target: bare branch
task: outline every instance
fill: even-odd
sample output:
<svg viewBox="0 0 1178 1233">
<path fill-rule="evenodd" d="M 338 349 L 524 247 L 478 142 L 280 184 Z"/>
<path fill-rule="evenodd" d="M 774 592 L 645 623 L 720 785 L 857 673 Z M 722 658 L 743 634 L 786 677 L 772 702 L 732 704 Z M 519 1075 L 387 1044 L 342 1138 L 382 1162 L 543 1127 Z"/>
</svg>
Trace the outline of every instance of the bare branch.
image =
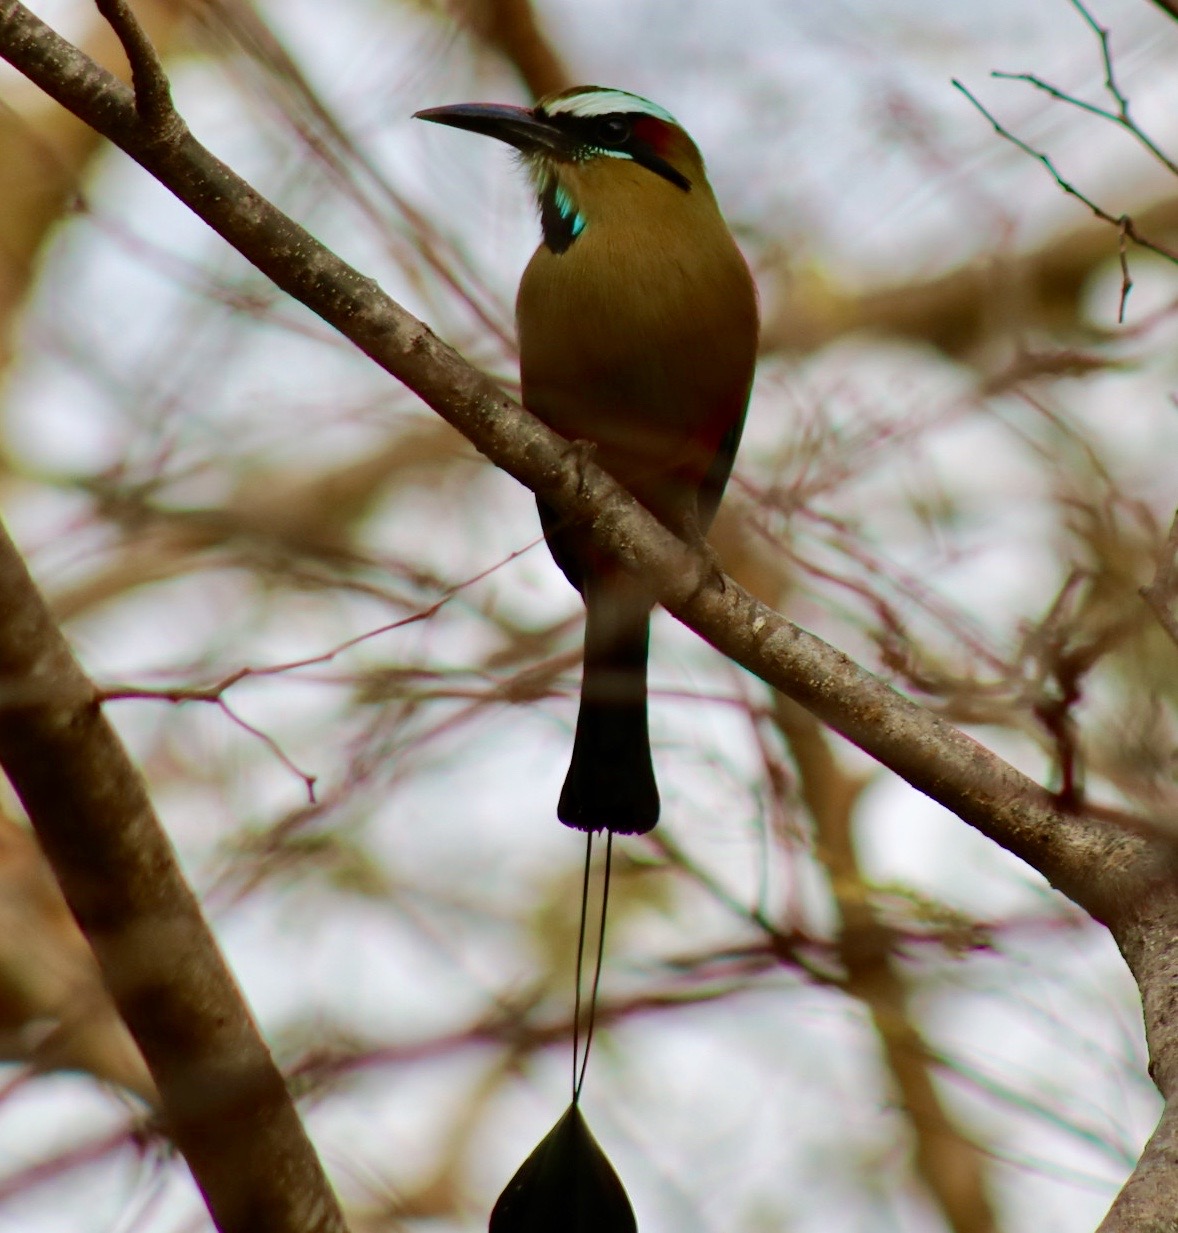
<svg viewBox="0 0 1178 1233">
<path fill-rule="evenodd" d="M 1125 320 L 1127 300 L 1133 286 L 1133 282 L 1128 263 L 1128 236 L 1126 223 L 1124 217 L 1118 229 L 1118 257 L 1122 278 L 1118 304 L 1118 313 L 1117 320 L 1119 325 L 1123 325 Z"/>
<path fill-rule="evenodd" d="M 0 531 L 0 679 L 24 688 L 23 700 L 11 690 L 0 713 L 0 761 L 27 811 L 72 911 L 95 952 L 111 992 L 155 1078 L 170 1131 L 186 1157 L 223 1233 L 343 1230 L 342 1217 L 281 1079 L 179 868 L 138 774 L 95 701 L 95 691 L 72 656 L 11 541 Z"/>
<path fill-rule="evenodd" d="M 1130 1179 L 1097 1229 L 1097 1233 L 1169 1233 L 1174 1227 L 1173 1191 L 1174 1187 L 1173 1173 L 1178 1152 L 1178 1102 L 1170 1101 L 1167 1106 Z"/>
<path fill-rule="evenodd" d="M 997 134 L 1010 142 L 1038 161 L 1045 167 L 1062 190 L 1082 203 L 1098 218 L 1121 229 L 1123 234 L 1139 246 L 1155 253 L 1178 265 L 1178 251 L 1142 235 L 1128 215 L 1113 215 L 1064 178 L 1048 154 L 1036 149 L 1004 127 L 964 84 L 953 78 L 952 83 L 990 123 Z"/>
<path fill-rule="evenodd" d="M 120 40 L 130 64 L 138 114 L 150 130 L 165 138 L 173 126 L 184 127 L 173 105 L 167 76 L 157 52 L 125 0 L 95 0 L 96 8 L 106 19 Z"/>
<path fill-rule="evenodd" d="M 1167 1099 L 1159 1122 L 1133 1171 L 1097 1233 L 1169 1233 L 1174 1228 L 1175 1198 L 1175 1161 L 1178 1157 L 1178 956 L 1172 941 L 1178 929 L 1178 914 L 1172 889 L 1151 895 L 1138 912 L 1136 923 L 1118 938 L 1118 943 L 1142 994 L 1152 1079 Z"/>
<path fill-rule="evenodd" d="M 994 261 L 972 262 L 927 279 L 864 290 L 842 287 L 825 274 L 818 281 L 796 272 L 787 277 L 768 278 L 767 315 L 762 328 L 762 352 L 811 353 L 853 329 L 930 343 L 952 357 L 981 368 L 986 380 L 996 379 L 990 370 L 994 351 L 987 343 L 996 318 L 1034 334 L 1062 320 L 1090 336 L 1093 328 L 1081 312 L 1082 292 L 1092 271 L 1106 259 L 1110 248 L 1107 223 L 1097 216 L 1084 216 L 1078 225 L 1054 236 L 1032 250 L 1003 255 Z M 1178 222 L 1178 202 L 1171 198 L 1141 206 L 1130 213 L 1137 230 L 1145 236 L 1173 231 Z M 1011 320 L 1011 289 L 1018 287 L 1018 314 Z M 1118 235 L 1118 249 L 1127 248 L 1127 236 Z"/>
<path fill-rule="evenodd" d="M 1107 84 L 1119 104 L 1116 112 L 1090 103 L 1052 85 L 1034 74 L 994 71 L 990 75 L 997 79 L 1024 82 L 1062 102 L 1110 121 L 1133 135 L 1144 148 L 1172 173 L 1178 175 L 1178 164 L 1162 151 L 1129 115 L 1127 101 L 1116 86 L 1109 66 Z M 1106 45 L 1105 52 L 1107 66 L 1107 49 Z"/>
<path fill-rule="evenodd" d="M 1147 586 L 1141 588 L 1140 593 L 1155 615 L 1159 623 L 1178 648 L 1178 615 L 1175 611 L 1175 605 L 1178 600 L 1178 514 L 1176 514 L 1160 556 L 1155 577 Z"/>
</svg>

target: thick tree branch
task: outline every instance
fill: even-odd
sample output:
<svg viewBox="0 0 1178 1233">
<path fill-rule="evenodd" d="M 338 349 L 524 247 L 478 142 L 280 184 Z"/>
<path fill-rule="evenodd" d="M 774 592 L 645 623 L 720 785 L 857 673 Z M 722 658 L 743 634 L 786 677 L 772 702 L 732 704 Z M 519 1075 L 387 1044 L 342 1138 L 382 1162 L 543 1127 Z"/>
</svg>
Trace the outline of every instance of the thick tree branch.
<svg viewBox="0 0 1178 1233">
<path fill-rule="evenodd" d="M 173 851 L 151 807 L 144 784 L 96 702 L 94 688 L 75 661 L 11 541 L 0 526 L 0 761 L 33 823 L 71 909 L 96 954 L 108 986 L 157 1083 L 168 1128 L 185 1155 L 222 1233 L 327 1233 L 344 1228 L 341 1215 L 283 1083 L 179 868 Z"/>
<path fill-rule="evenodd" d="M 1099 1227 L 1096 1233 L 1173 1233 L 1175 1226 L 1174 1210 L 1175 1171 L 1178 1160 L 1178 1101 L 1171 1100 L 1167 1104 L 1158 1126 L 1146 1146 L 1133 1174 Z"/>
<path fill-rule="evenodd" d="M 1156 887 L 1139 906 L 1130 925 L 1117 935 L 1118 944 L 1141 990 L 1152 1078 L 1166 1099 L 1161 1118 L 1132 1174 L 1096 1233 L 1173 1233 L 1178 1205 L 1178 995 L 1178 906 L 1172 880 L 1164 887 Z"/>
<path fill-rule="evenodd" d="M 696 557 L 594 466 L 570 460 L 567 446 L 366 279 L 329 252 L 209 153 L 179 123 L 152 130 L 144 125 L 130 91 L 50 30 L 16 0 L 0 0 L 0 55 L 139 162 L 275 283 L 329 322 L 469 438 L 485 456 L 537 492 L 562 514 L 592 527 L 596 542 L 656 582 L 665 607 L 722 651 L 790 697 L 913 785 L 1034 867 L 1090 913 L 1110 926 L 1142 986 L 1157 1082 L 1166 1096 L 1175 1096 L 1177 1043 L 1169 1039 L 1167 1024 L 1178 1024 L 1178 984 L 1152 929 L 1173 907 L 1171 847 L 1152 840 L 1149 825 L 1127 826 L 1111 816 L 1065 811 L 1050 794 L 971 738 L 904 697 L 840 653 L 757 601 L 730 580 L 721 586 Z M 81 896 L 83 925 L 93 910 L 61 838 L 45 846 Z M 30 737 L 14 754 L 45 766 L 44 753 Z M 123 852 L 132 874 L 142 858 Z M 113 881 L 120 863 L 113 859 L 105 866 Z M 79 714 L 80 694 L 70 703 Z"/>
</svg>

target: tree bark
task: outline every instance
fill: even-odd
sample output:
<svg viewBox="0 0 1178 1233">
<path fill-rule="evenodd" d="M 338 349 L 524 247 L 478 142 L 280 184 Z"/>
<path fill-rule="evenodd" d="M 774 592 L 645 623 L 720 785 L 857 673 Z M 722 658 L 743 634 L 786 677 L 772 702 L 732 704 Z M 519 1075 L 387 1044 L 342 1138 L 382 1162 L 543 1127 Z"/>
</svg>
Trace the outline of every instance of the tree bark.
<svg viewBox="0 0 1178 1233">
<path fill-rule="evenodd" d="M 341 1214 L 276 1067 L 176 861 L 175 853 L 154 813 L 144 783 L 96 702 L 96 691 L 71 654 L 12 541 L 0 525 L 0 762 L 33 823 L 71 910 L 97 956 L 107 986 L 147 1062 L 159 1091 L 167 1129 L 183 1152 L 222 1233 L 336 1233 L 344 1228 Z"/>
</svg>

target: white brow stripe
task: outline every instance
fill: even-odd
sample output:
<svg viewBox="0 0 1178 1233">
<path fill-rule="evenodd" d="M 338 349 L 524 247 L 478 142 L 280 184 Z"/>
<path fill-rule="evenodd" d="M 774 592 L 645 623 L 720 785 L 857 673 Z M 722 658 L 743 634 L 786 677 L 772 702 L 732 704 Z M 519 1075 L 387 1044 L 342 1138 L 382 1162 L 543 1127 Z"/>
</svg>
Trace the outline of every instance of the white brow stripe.
<svg viewBox="0 0 1178 1233">
<path fill-rule="evenodd" d="M 546 105 L 544 109 L 549 116 L 562 114 L 586 117 L 598 116 L 618 113 L 642 113 L 671 124 L 679 124 L 672 115 L 661 107 L 639 96 L 618 90 L 592 90 L 556 100 Z"/>
</svg>

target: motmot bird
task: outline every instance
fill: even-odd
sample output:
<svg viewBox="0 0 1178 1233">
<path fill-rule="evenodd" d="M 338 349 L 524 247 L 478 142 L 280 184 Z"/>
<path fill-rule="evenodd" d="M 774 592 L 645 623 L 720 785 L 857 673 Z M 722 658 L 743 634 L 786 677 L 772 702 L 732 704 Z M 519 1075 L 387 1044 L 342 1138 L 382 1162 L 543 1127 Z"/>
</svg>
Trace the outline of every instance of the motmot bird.
<svg viewBox="0 0 1178 1233">
<path fill-rule="evenodd" d="M 665 109 L 643 98 L 617 89 L 582 86 L 545 97 L 533 108 L 481 103 L 436 107 L 416 113 L 418 118 L 497 138 L 518 149 L 535 187 L 543 238 L 521 279 L 516 304 L 523 406 L 569 442 L 590 442 L 594 460 L 676 535 L 701 545 L 732 469 L 752 384 L 758 335 L 758 303 L 752 276 L 719 210 L 696 144 Z M 660 803 L 652 764 L 647 715 L 647 662 L 653 588 L 594 545 L 589 534 L 538 499 L 541 526 L 555 562 L 583 598 L 587 612 L 581 694 L 571 762 L 559 800 L 558 818 L 571 828 L 645 834 L 657 824 Z"/>
</svg>

